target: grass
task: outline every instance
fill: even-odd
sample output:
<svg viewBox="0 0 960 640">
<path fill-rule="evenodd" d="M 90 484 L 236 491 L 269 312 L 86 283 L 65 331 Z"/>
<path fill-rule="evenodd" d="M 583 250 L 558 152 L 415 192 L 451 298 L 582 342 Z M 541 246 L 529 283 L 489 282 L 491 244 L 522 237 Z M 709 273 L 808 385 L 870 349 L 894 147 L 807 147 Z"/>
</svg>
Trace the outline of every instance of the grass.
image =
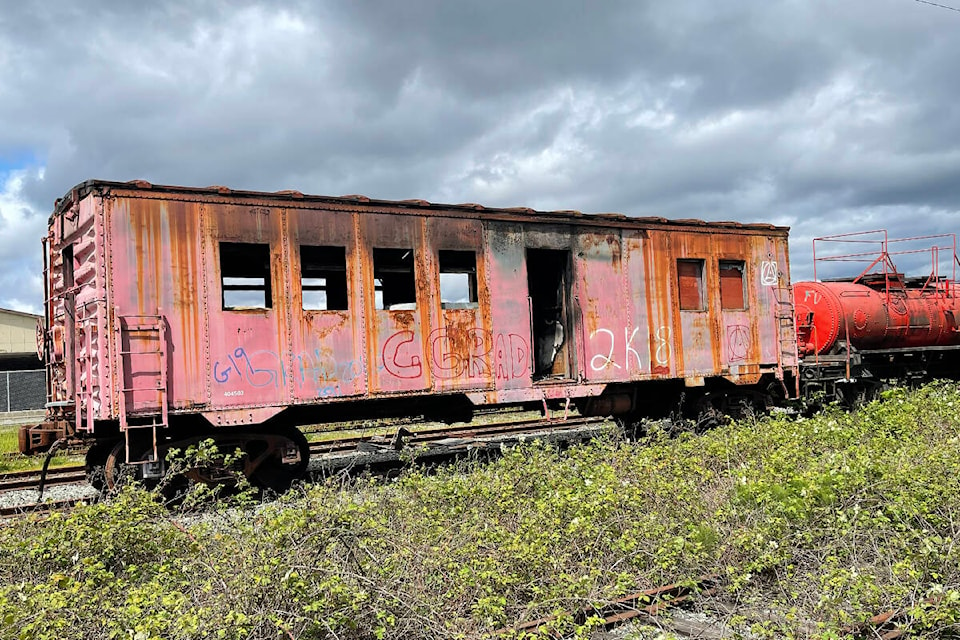
<svg viewBox="0 0 960 640">
<path fill-rule="evenodd" d="M 8 472 L 40 469 L 43 463 L 44 455 L 24 456 L 18 452 L 18 437 L 17 433 L 20 425 L 5 425 L 0 427 L 0 472 Z M 83 462 L 83 456 L 58 454 L 51 459 L 50 468 L 79 464 Z"/>
</svg>

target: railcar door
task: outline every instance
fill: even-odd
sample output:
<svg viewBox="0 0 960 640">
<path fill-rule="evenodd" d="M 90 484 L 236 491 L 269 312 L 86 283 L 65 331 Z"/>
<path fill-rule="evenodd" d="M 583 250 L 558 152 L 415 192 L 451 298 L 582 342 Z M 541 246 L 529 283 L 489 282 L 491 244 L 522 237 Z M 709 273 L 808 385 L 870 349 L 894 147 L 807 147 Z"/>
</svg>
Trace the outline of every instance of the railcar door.
<svg viewBox="0 0 960 640">
<path fill-rule="evenodd" d="M 571 346 L 574 342 L 574 334 L 571 328 L 571 260 L 570 251 L 565 249 L 526 248 L 529 305 L 532 330 L 533 370 L 533 381 L 571 379 L 574 373 Z"/>
<path fill-rule="evenodd" d="M 715 371 L 712 315 L 709 302 L 709 292 L 707 286 L 710 263 L 704 252 L 704 257 L 696 257 L 686 252 L 679 252 L 674 255 L 683 255 L 675 260 L 678 297 L 680 339 L 682 347 L 683 369 L 682 376 L 712 375 Z"/>
</svg>

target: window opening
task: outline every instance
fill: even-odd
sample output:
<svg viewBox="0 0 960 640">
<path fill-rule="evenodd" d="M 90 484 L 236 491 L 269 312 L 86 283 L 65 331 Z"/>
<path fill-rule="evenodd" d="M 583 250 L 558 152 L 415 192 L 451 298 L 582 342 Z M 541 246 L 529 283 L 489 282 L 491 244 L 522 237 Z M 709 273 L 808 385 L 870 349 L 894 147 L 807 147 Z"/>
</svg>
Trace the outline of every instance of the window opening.
<svg viewBox="0 0 960 640">
<path fill-rule="evenodd" d="M 411 310 L 416 308 L 416 288 L 414 264 L 414 254 L 412 249 L 385 249 L 373 248 L 375 304 L 377 309 L 396 310 Z"/>
<path fill-rule="evenodd" d="M 746 300 L 744 282 L 745 263 L 743 261 L 719 260 L 719 277 L 721 306 L 722 310 L 746 310 Z"/>
<path fill-rule="evenodd" d="M 678 283 L 680 310 L 689 311 L 705 311 L 703 280 L 704 260 L 698 260 L 682 259 L 677 261 Z"/>
<path fill-rule="evenodd" d="M 472 251 L 447 250 L 438 251 L 440 287 L 441 309 L 468 309 L 477 308 L 478 303 L 476 267 L 476 253 Z"/>
<path fill-rule="evenodd" d="M 348 301 L 345 247 L 329 246 L 300 246 L 302 305 L 303 310 L 348 310 Z"/>
<path fill-rule="evenodd" d="M 551 378 L 566 378 L 570 376 L 568 347 L 566 342 L 568 316 L 566 304 L 569 298 L 570 268 L 570 252 L 566 250 L 556 250 L 527 248 L 526 257 L 533 339 L 534 363 L 533 380 Z"/>
<path fill-rule="evenodd" d="M 221 242 L 219 247 L 222 295 L 222 309 L 227 310 L 252 309 L 267 309 L 272 307 L 272 298 L 270 268 L 270 250 L 268 244 L 236 243 Z"/>
</svg>

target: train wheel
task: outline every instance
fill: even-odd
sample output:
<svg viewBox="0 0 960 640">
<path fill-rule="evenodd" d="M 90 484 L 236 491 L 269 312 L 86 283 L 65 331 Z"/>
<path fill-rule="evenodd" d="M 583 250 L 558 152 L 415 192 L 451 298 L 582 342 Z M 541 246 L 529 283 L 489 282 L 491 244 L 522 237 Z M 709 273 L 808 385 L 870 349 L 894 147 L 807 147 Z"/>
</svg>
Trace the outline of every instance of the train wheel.
<svg viewBox="0 0 960 640">
<path fill-rule="evenodd" d="M 261 434 L 262 438 L 250 439 L 247 450 L 248 455 L 245 471 L 251 483 L 264 489 L 268 489 L 281 493 L 287 491 L 295 481 L 303 478 L 307 470 L 310 454 L 308 442 L 302 432 L 294 427 L 285 427 L 269 434 Z"/>
<path fill-rule="evenodd" d="M 634 440 L 645 435 L 645 428 L 643 420 L 636 414 L 632 413 L 628 414 L 620 415 L 614 417 L 614 421 L 617 425 L 623 437 L 629 440 Z"/>
<path fill-rule="evenodd" d="M 126 453 L 126 441 L 121 438 L 115 445 L 107 456 L 104 465 L 104 483 L 106 490 L 112 493 L 119 491 L 125 484 L 135 481 L 144 482 L 141 465 L 130 464 L 127 460 Z M 151 481 L 146 488 L 150 489 L 156 485 L 156 481 Z M 136 452 L 132 458 L 137 459 Z"/>
<path fill-rule="evenodd" d="M 715 398 L 708 394 L 696 400 L 693 408 L 694 426 L 695 433 L 704 433 L 723 424 L 727 421 L 727 417 L 719 407 L 714 403 Z"/>
<path fill-rule="evenodd" d="M 101 440 L 92 445 L 85 456 L 85 464 L 87 479 L 90 485 L 97 490 L 102 492 L 106 486 L 105 469 L 106 462 L 108 457 L 117 444 L 111 440 Z"/>
</svg>

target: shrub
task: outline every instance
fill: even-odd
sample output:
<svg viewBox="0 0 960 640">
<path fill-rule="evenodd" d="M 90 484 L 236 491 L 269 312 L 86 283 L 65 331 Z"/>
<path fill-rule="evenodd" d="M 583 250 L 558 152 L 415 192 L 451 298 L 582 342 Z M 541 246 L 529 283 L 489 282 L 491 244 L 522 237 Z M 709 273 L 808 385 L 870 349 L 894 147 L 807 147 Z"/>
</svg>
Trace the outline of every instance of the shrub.
<svg viewBox="0 0 960 640">
<path fill-rule="evenodd" d="M 798 633 L 797 620 L 819 620 L 826 635 L 887 609 L 906 607 L 915 635 L 934 634 L 960 621 L 960 574 L 954 541 L 960 520 L 960 421 L 955 417 L 960 397 L 953 385 L 935 384 L 916 391 L 895 390 L 853 414 L 830 410 L 809 420 L 773 417 L 731 425 L 700 436 L 654 437 L 642 444 L 603 439 L 562 452 L 539 442 L 516 447 L 491 464 L 468 460 L 430 473 L 415 466 L 390 483 L 371 479 L 299 488 L 274 502 L 250 507 L 240 502 L 193 514 L 169 512 L 148 493 L 131 488 L 112 500 L 39 520 L 20 521 L 0 531 L 0 635 L 21 638 L 394 638 L 481 637 L 526 620 L 559 614 L 553 626 L 585 638 L 592 623 L 576 627 L 567 612 L 653 586 L 717 573 L 733 598 L 781 613 L 780 622 L 756 630 Z"/>
</svg>

